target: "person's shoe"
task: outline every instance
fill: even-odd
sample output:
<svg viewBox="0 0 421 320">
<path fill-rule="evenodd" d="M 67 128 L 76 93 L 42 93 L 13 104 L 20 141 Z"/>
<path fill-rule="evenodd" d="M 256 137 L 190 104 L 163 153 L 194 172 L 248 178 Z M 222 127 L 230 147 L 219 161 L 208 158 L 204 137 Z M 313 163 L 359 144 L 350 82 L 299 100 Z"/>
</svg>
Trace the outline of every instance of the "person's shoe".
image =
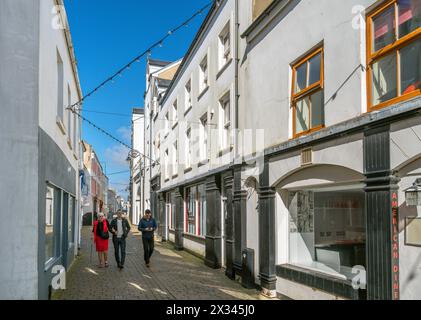
<svg viewBox="0 0 421 320">
<path fill-rule="evenodd" d="M 108 262 L 105 262 L 105 268 L 108 268 L 109 267 Z"/>
<path fill-rule="evenodd" d="M 124 269 L 124 265 L 120 265 L 120 269 Z"/>
<path fill-rule="evenodd" d="M 150 263 L 146 263 L 146 267 L 149 268 L 150 268 Z"/>
</svg>

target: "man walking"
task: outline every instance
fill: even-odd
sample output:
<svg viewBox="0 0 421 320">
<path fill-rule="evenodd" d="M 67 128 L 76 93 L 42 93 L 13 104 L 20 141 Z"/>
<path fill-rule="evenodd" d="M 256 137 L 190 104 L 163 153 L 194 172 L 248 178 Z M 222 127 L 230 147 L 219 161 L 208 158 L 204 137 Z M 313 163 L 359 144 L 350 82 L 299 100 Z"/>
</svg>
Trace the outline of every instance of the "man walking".
<svg viewBox="0 0 421 320">
<path fill-rule="evenodd" d="M 150 264 L 150 259 L 154 250 L 154 232 L 157 228 L 156 220 L 152 217 L 151 210 L 147 209 L 144 216 L 139 223 L 138 230 L 142 232 L 142 237 L 144 252 L 144 259 L 147 267 L 149 268 Z"/>
<path fill-rule="evenodd" d="M 113 241 L 115 252 L 115 258 L 118 265 L 118 268 L 123 269 L 124 267 L 126 252 L 126 239 L 130 231 L 130 225 L 126 218 L 123 215 L 122 211 L 117 211 L 117 218 L 113 219 L 110 225 L 111 227 L 111 231 L 113 235 Z M 121 255 L 119 254 L 121 249 Z"/>
</svg>

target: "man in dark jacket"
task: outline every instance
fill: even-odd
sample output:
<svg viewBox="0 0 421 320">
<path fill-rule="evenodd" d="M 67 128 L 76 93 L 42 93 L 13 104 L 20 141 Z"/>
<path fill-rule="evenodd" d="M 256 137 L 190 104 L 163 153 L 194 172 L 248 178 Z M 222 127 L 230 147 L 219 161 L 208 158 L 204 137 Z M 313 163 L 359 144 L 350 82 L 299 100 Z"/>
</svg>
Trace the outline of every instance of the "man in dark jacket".
<svg viewBox="0 0 421 320">
<path fill-rule="evenodd" d="M 142 237 L 144 252 L 144 259 L 147 267 L 149 268 L 150 264 L 150 259 L 154 250 L 154 231 L 158 228 L 155 220 L 152 216 L 151 212 L 149 209 L 145 211 L 145 216 L 141 220 L 138 226 L 138 230 L 142 232 Z"/>
<path fill-rule="evenodd" d="M 113 241 L 115 252 L 115 258 L 117 263 L 120 270 L 124 268 L 125 259 L 126 253 L 126 239 L 130 231 L 130 225 L 126 218 L 124 217 L 122 212 L 118 210 L 117 214 L 117 218 L 113 219 L 110 225 L 113 236 Z M 121 250 L 121 257 L 120 254 L 120 248 Z"/>
</svg>

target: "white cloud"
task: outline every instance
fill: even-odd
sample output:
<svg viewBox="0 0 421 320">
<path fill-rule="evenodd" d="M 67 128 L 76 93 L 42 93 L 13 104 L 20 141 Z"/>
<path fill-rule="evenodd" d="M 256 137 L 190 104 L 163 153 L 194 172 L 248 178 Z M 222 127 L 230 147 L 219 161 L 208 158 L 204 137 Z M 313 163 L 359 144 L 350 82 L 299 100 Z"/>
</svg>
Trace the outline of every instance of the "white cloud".
<svg viewBox="0 0 421 320">
<path fill-rule="evenodd" d="M 126 142 L 130 143 L 131 141 L 131 128 L 129 127 L 120 127 L 117 131 L 119 134 L 125 141 Z"/>
<path fill-rule="evenodd" d="M 106 149 L 105 152 L 105 156 L 107 161 L 111 166 L 128 168 L 128 164 L 126 160 L 128 156 L 129 150 L 125 147 L 121 145 L 116 145 L 114 146 Z"/>
</svg>

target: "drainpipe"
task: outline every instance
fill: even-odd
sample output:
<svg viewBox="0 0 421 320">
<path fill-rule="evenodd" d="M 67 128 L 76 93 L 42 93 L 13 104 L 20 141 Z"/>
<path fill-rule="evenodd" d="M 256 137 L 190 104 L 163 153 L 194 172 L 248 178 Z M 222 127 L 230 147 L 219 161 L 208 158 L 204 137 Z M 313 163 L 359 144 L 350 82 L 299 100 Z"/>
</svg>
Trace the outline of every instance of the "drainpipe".
<svg viewBox="0 0 421 320">
<path fill-rule="evenodd" d="M 239 20 L 239 0 L 235 0 L 235 13 L 234 11 L 235 19 L 235 29 L 234 27 L 235 45 L 234 53 L 235 59 L 235 116 L 234 118 L 235 120 L 234 126 L 235 130 L 234 139 L 234 158 L 233 156 L 234 163 L 238 155 L 238 138 L 239 118 L 238 114 L 239 110 L 239 97 L 240 99 L 239 90 L 239 60 L 240 62 L 239 55 L 239 25 L 240 27 Z"/>
</svg>

